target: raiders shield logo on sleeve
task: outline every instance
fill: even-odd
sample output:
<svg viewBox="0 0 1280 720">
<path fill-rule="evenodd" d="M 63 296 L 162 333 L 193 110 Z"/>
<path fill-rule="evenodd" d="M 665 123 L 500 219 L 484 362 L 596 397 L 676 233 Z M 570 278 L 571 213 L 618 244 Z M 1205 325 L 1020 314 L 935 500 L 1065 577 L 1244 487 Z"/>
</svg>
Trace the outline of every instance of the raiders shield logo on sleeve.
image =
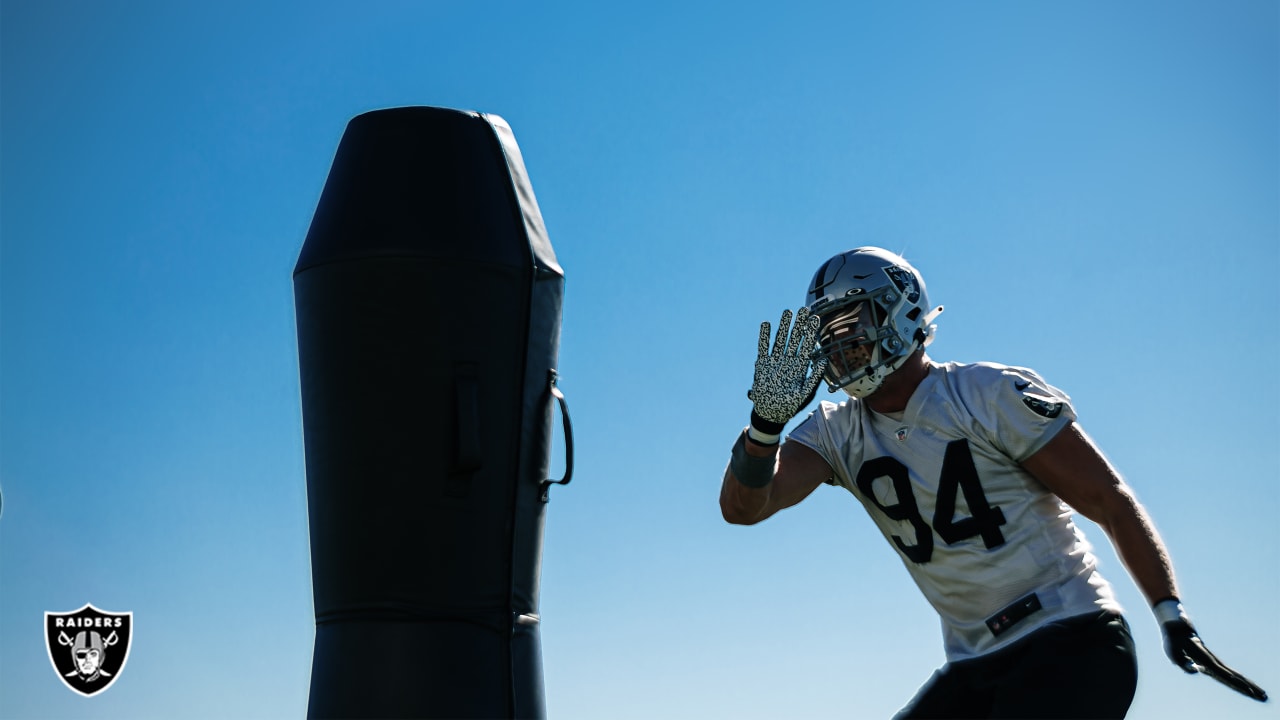
<svg viewBox="0 0 1280 720">
<path fill-rule="evenodd" d="M 1038 415 L 1051 419 L 1057 417 L 1061 414 L 1063 403 L 1031 395 L 1024 395 L 1021 400 L 1028 408 Z"/>
<path fill-rule="evenodd" d="M 115 613 L 103 611 L 87 604 L 78 610 L 64 613 L 45 612 L 46 645 L 51 663 L 60 680 L 71 690 L 86 697 L 102 692 L 118 679 L 127 661 L 131 644 L 132 612 Z"/>
</svg>

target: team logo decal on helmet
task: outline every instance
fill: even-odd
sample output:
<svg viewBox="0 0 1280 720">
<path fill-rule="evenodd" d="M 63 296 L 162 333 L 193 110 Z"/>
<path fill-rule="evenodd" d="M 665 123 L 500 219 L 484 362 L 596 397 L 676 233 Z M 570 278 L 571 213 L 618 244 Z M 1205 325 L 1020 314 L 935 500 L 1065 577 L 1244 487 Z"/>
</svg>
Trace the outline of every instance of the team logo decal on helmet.
<svg viewBox="0 0 1280 720">
<path fill-rule="evenodd" d="M 832 257 L 821 266 L 810 284 L 805 305 L 822 320 L 819 348 L 814 353 L 815 358 L 827 358 L 829 362 L 825 376 L 831 390 L 842 389 L 854 397 L 864 397 L 876 391 L 890 374 L 900 368 L 915 351 L 931 343 L 935 329 L 932 321 L 942 310 L 941 306 L 930 309 L 924 284 L 918 272 L 902 257 L 880 248 L 860 247 Z"/>
<path fill-rule="evenodd" d="M 912 272 L 900 267 L 890 267 L 884 271 L 899 289 L 905 295 L 908 302 L 914 304 L 919 302 L 921 290 Z"/>
<path fill-rule="evenodd" d="M 96 695 L 112 685 L 119 677 L 126 664 L 131 646 L 132 624 L 132 612 L 117 613 L 102 611 L 88 604 L 78 610 L 65 613 L 45 612 L 46 645 L 51 664 L 61 681 L 71 690 L 86 697 Z"/>
</svg>

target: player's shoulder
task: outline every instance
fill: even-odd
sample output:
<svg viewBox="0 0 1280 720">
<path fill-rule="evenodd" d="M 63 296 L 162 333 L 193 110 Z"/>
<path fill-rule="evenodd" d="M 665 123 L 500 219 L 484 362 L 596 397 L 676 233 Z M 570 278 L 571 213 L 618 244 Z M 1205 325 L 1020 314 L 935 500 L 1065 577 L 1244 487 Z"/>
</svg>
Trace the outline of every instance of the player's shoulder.
<svg viewBox="0 0 1280 720">
<path fill-rule="evenodd" d="M 846 396 L 841 401 L 821 400 L 801 424 L 812 426 L 814 430 L 820 429 L 837 437 L 844 436 L 857 431 L 861 424 L 860 400 Z"/>
<path fill-rule="evenodd" d="M 987 427 L 1000 425 L 1033 426 L 1072 420 L 1076 416 L 1069 394 L 1045 381 L 1038 372 L 1026 367 L 989 362 L 971 364 L 949 363 L 944 373 L 949 397 L 955 405 Z"/>
<path fill-rule="evenodd" d="M 949 362 L 937 364 L 937 368 L 941 371 L 943 380 L 949 385 L 968 394 L 977 393 L 998 392 L 1010 387 L 1019 392 L 1031 386 L 1047 386 L 1042 377 L 1034 370 L 1025 367 L 985 361 L 971 363 Z"/>
<path fill-rule="evenodd" d="M 962 363 L 949 362 L 940 364 L 941 376 L 939 385 L 943 399 L 971 415 L 984 417 L 991 412 L 1021 404 L 1038 413 L 1043 406 L 1046 412 L 1055 412 L 1058 403 L 1070 404 L 1070 398 L 1066 393 L 1050 384 L 1036 371 L 1027 367 L 990 362 Z"/>
<path fill-rule="evenodd" d="M 818 405 L 811 413 L 811 417 L 818 417 L 830 423 L 833 419 L 858 415 L 857 408 L 859 401 L 854 398 L 847 397 L 841 401 L 821 400 Z"/>
</svg>

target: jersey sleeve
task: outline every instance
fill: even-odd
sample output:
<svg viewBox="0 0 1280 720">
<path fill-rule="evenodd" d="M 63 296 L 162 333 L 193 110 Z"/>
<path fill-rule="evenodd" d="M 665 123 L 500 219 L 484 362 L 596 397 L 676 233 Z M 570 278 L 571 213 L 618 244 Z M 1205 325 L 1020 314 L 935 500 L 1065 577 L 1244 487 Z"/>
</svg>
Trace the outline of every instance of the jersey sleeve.
<svg viewBox="0 0 1280 720">
<path fill-rule="evenodd" d="M 847 456 L 859 446 L 860 431 L 850 418 L 857 418 L 856 413 L 850 414 L 843 403 L 839 405 L 823 400 L 819 406 L 787 436 L 788 442 L 797 442 L 817 452 L 833 470 L 833 476 L 825 480 L 830 485 L 851 486 L 846 470 L 849 466 Z"/>
<path fill-rule="evenodd" d="M 1061 430 L 1076 419 L 1076 412 L 1067 394 L 1048 383 L 1033 370 L 1017 367 L 991 367 L 990 371 L 998 374 L 998 380 L 983 383 L 983 401 L 972 407 L 979 422 L 988 434 L 990 441 L 1016 462 L 1021 462 L 1038 451 Z"/>
<path fill-rule="evenodd" d="M 821 438 L 823 434 L 820 427 L 821 421 L 821 415 L 820 410 L 813 410 L 787 437 L 787 441 L 797 442 L 816 451 L 830 462 L 828 454 L 824 449 Z"/>
</svg>

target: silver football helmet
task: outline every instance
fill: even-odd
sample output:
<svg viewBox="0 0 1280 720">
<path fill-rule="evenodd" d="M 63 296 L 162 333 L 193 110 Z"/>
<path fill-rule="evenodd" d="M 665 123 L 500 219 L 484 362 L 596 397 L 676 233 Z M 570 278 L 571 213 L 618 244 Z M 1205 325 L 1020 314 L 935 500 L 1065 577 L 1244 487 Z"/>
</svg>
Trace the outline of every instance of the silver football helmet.
<svg viewBox="0 0 1280 720">
<path fill-rule="evenodd" d="M 927 346 L 933 339 L 936 329 L 932 322 L 942 310 L 941 306 L 930 309 L 922 277 L 905 259 L 891 252 L 875 247 L 861 247 L 834 256 L 822 265 L 814 276 L 808 291 L 806 305 L 821 321 L 819 345 L 812 355 L 816 358 L 826 357 L 830 361 L 824 376 L 831 392 L 842 388 L 852 397 L 863 398 L 876 391 L 890 374 L 900 368 L 916 349 Z"/>
</svg>

